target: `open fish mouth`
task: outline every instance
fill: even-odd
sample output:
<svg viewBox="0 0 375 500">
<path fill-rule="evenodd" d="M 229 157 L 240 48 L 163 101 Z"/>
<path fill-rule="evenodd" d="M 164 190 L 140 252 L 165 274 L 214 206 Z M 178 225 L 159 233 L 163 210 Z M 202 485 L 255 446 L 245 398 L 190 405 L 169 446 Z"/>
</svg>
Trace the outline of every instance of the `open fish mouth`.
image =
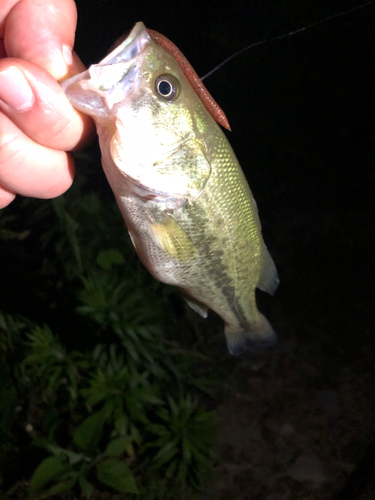
<svg viewBox="0 0 375 500">
<path fill-rule="evenodd" d="M 108 110 L 130 95 L 140 82 L 141 74 L 140 68 L 142 61 L 141 55 L 147 47 L 150 41 L 150 37 L 143 23 L 137 23 L 131 31 L 127 38 L 98 64 L 91 65 L 86 71 L 64 81 L 61 85 L 73 106 L 80 111 L 90 115 L 94 115 L 98 119 L 106 117 Z"/>
</svg>

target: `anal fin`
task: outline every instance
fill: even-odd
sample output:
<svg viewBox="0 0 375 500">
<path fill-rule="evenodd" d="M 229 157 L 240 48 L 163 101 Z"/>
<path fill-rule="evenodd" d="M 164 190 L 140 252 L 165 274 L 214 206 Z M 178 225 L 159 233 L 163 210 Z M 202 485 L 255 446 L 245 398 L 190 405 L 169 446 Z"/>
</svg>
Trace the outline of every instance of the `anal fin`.
<svg viewBox="0 0 375 500">
<path fill-rule="evenodd" d="M 208 308 L 202 303 L 196 300 L 189 297 L 184 294 L 184 298 L 187 304 L 197 313 L 204 318 L 207 318 L 208 312 Z"/>
<path fill-rule="evenodd" d="M 264 259 L 263 266 L 257 287 L 261 290 L 270 294 L 272 296 L 279 284 L 279 279 L 276 267 L 272 258 L 266 246 L 264 244 L 263 253 L 263 257 Z"/>
</svg>

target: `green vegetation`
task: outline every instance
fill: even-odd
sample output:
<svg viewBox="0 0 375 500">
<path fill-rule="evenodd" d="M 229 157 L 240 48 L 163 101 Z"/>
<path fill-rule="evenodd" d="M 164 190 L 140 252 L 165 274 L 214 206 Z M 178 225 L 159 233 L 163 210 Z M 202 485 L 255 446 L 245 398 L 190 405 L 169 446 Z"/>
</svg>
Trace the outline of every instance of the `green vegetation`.
<svg viewBox="0 0 375 500">
<path fill-rule="evenodd" d="M 197 341 L 185 321 L 181 322 L 169 302 L 172 291 L 153 280 L 140 263 L 131 246 L 120 214 L 110 195 L 99 196 L 98 189 L 89 189 L 82 173 L 67 194 L 51 201 L 33 200 L 18 200 L 0 214 L 1 266 L 0 341 L 0 497 L 8 499 L 42 499 L 109 498 L 154 500 L 190 499 L 200 495 L 215 457 L 212 451 L 216 425 L 213 416 L 200 402 L 208 381 L 198 375 L 197 361 L 204 357 L 191 347 Z M 89 165 L 89 159 L 81 155 L 78 170 L 82 172 Z"/>
</svg>

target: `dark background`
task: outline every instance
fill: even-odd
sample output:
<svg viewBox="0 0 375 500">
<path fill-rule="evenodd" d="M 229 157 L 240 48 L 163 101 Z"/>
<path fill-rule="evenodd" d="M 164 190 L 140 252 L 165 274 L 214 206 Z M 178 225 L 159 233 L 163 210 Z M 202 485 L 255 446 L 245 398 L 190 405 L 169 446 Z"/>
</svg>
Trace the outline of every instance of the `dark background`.
<svg viewBox="0 0 375 500">
<path fill-rule="evenodd" d="M 291 0 L 240 2 L 235 0 L 224 2 L 78 0 L 78 21 L 76 50 L 86 65 L 97 62 L 104 56 L 114 40 L 138 21 L 170 38 L 187 57 L 200 76 L 204 75 L 226 58 L 248 45 L 306 28 L 298 33 L 258 45 L 235 58 L 204 82 L 228 117 L 232 130 L 228 137 L 245 173 L 258 204 L 265 239 L 280 273 L 281 284 L 274 298 L 259 297 L 260 307 L 270 319 L 279 336 L 279 349 L 261 361 L 245 356 L 232 362 L 232 369 L 223 371 L 223 385 L 228 387 L 227 395 L 217 407 L 221 429 L 219 481 L 215 499 L 336 499 L 374 499 L 375 422 L 374 264 L 374 100 L 375 4 L 335 17 L 339 13 L 362 5 L 357 1 L 303 1 Z M 203 331 L 223 328 L 212 318 L 199 324 Z M 312 24 L 327 18 L 331 19 L 309 28 Z"/>
</svg>

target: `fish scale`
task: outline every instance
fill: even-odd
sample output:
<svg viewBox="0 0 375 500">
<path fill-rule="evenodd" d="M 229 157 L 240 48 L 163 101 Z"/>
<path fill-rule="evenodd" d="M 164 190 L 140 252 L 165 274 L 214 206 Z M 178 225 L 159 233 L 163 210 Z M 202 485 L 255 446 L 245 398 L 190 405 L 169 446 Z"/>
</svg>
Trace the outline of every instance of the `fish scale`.
<svg viewBox="0 0 375 500">
<path fill-rule="evenodd" d="M 64 82 L 63 87 L 75 108 L 91 115 L 96 122 L 102 155 L 102 164 L 139 257 L 154 277 L 161 281 L 178 287 L 195 310 L 204 316 L 209 307 L 224 319 L 228 349 L 232 354 L 238 354 L 255 346 L 275 342 L 275 333 L 265 317 L 258 311 L 255 295 L 256 287 L 273 294 L 278 282 L 276 268 L 263 241 L 256 203 L 230 144 L 210 113 L 211 107 L 203 102 L 186 77 L 186 62 L 182 71 L 175 57 L 177 48 L 170 54 L 153 40 L 142 23 L 137 23 L 127 39 L 101 62 L 83 73 Z M 163 81 L 163 87 L 158 87 L 158 81 Z"/>
</svg>

